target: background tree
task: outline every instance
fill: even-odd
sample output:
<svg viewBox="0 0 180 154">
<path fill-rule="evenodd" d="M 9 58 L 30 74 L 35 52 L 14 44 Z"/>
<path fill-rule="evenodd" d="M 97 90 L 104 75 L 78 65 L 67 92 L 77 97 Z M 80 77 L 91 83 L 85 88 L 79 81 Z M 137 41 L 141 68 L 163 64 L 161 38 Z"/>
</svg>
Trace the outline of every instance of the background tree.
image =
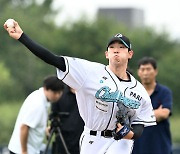
<svg viewBox="0 0 180 154">
<path fill-rule="evenodd" d="M 50 74 L 55 72 L 50 66 L 45 66 L 42 61 L 37 61 L 37 58 L 30 53 L 27 49 L 12 39 L 10 39 L 6 32 L 1 28 L 1 39 L 0 37 L 1 42 L 0 51 L 1 49 L 0 56 L 0 61 L 3 61 L 9 69 L 16 83 L 16 87 L 20 87 L 17 85 L 21 85 L 23 90 L 20 94 L 22 95 L 23 96 L 28 94 L 40 85 L 41 82 L 45 75 Z M 51 36 L 50 38 L 48 33 L 53 32 L 55 24 L 51 24 L 52 20 L 50 20 L 50 16 L 54 13 L 50 8 L 50 2 L 52 1 L 47 0 L 39 6 L 35 0 L 14 0 L 12 1 L 2 1 L 5 3 L 2 3 L 4 6 L 3 12 L 0 12 L 2 16 L 1 25 L 3 25 L 7 18 L 13 18 L 17 20 L 21 26 L 22 24 L 23 29 L 34 38 L 35 38 L 40 42 L 44 44 L 48 47 L 50 46 L 52 41 Z M 16 96 L 19 95 L 17 92 Z"/>
<path fill-rule="evenodd" d="M 167 86 L 172 87 L 174 95 L 174 101 L 179 101 L 177 83 L 172 83 L 171 79 L 176 77 L 176 72 L 179 73 L 179 69 L 173 65 L 173 70 L 172 74 L 165 77 L 161 75 L 167 68 L 171 69 L 173 58 L 176 58 L 180 55 L 179 50 L 179 42 L 171 39 L 168 32 L 157 32 L 151 27 L 142 27 L 134 29 L 130 29 L 118 22 L 111 20 L 106 20 L 98 17 L 92 21 L 85 17 L 73 22 L 68 22 L 59 27 L 56 26 L 54 22 L 56 11 L 51 10 L 52 0 L 45 0 L 40 3 L 36 3 L 39 1 L 31 0 L 14 0 L 10 1 L 0 0 L 2 9 L 0 12 L 2 16 L 1 25 L 9 18 L 13 18 L 17 20 L 22 27 L 25 33 L 27 33 L 30 37 L 50 50 L 57 55 L 64 55 L 82 58 L 107 64 L 104 54 L 108 39 L 113 35 L 120 32 L 126 35 L 130 38 L 134 52 L 134 56 L 129 65 L 136 77 L 137 61 L 144 56 L 152 56 L 157 59 L 160 66 L 161 66 L 158 80 L 167 83 Z M 57 73 L 54 67 L 46 64 L 30 53 L 26 48 L 16 41 L 10 38 L 2 28 L 0 31 L 0 39 L 1 43 L 0 48 L 0 60 L 8 70 L 14 81 L 13 87 L 16 87 L 20 90 L 14 91 L 14 95 L 7 93 L 6 95 L 10 98 L 17 99 L 13 96 L 19 96 L 24 97 L 36 88 L 40 86 L 43 78 L 47 75 Z M 163 69 L 162 64 L 167 65 L 167 67 Z M 174 103 L 174 106 L 180 106 L 178 103 Z"/>
<path fill-rule="evenodd" d="M 53 0 L 44 0 L 40 4 L 38 0 L 0 0 L 0 25 L 3 25 L 8 18 L 13 18 L 18 21 L 25 33 L 29 35 L 32 39 L 41 44 L 56 54 L 82 58 L 107 64 L 104 54 L 106 50 L 108 39 L 113 35 L 120 32 L 129 37 L 132 43 L 132 48 L 134 51 L 134 56 L 129 66 L 135 76 L 137 77 L 136 73 L 137 67 L 137 61 L 144 56 L 152 56 L 158 60 L 158 68 L 159 70 L 158 81 L 170 87 L 173 92 L 174 108 L 174 113 L 178 113 L 178 108 L 180 107 L 179 84 L 177 77 L 179 76 L 180 72 L 179 68 L 180 64 L 179 60 L 180 56 L 180 50 L 179 52 L 180 45 L 179 41 L 171 39 L 168 32 L 158 32 L 152 27 L 142 27 L 134 29 L 128 29 L 125 25 L 113 20 L 106 20 L 98 17 L 92 21 L 88 20 L 88 18 L 84 17 L 74 22 L 68 22 L 61 25 L 60 27 L 56 26 L 54 20 L 56 13 L 51 7 Z M 56 73 L 56 69 L 40 60 L 22 45 L 15 40 L 9 38 L 6 31 L 2 28 L 0 30 L 0 88 L 0 106 L 5 110 L 0 111 L 0 124 L 0 132 L 5 132 L 0 134 L 0 142 L 7 144 L 13 128 L 16 116 L 12 114 L 19 111 L 19 104 L 29 93 L 42 85 L 43 78 L 48 75 Z M 175 128 L 179 128 L 177 125 Z M 177 129 L 177 134 L 179 133 Z M 180 139 L 175 139 L 179 141 Z"/>
</svg>

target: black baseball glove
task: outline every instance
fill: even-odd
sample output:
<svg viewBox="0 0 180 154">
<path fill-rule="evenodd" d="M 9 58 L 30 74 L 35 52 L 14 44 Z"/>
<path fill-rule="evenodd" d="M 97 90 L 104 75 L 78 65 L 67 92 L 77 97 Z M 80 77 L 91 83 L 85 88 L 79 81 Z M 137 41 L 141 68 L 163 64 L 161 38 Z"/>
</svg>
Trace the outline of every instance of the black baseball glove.
<svg viewBox="0 0 180 154">
<path fill-rule="evenodd" d="M 119 110 L 118 110 L 116 114 L 117 122 L 118 123 L 120 123 L 123 127 L 122 129 L 117 132 L 117 128 L 113 131 L 113 135 L 115 140 L 119 140 L 121 139 L 128 134 L 131 129 L 130 124 L 130 111 L 131 109 L 125 106 L 122 102 L 118 102 L 117 105 Z"/>
<path fill-rule="evenodd" d="M 130 111 L 131 109 L 125 106 L 122 102 L 118 102 L 117 105 L 119 110 L 118 110 L 116 114 L 117 122 L 118 123 L 120 123 L 122 125 L 126 125 L 130 127 Z"/>
</svg>

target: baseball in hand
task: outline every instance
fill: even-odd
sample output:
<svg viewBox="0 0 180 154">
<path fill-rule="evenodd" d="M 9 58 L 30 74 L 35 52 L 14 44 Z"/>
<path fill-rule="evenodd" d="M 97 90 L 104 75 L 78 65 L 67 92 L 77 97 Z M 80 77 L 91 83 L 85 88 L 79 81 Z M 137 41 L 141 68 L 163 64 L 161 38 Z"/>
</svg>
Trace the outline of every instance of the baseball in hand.
<svg viewBox="0 0 180 154">
<path fill-rule="evenodd" d="M 14 19 L 9 19 L 4 23 L 6 24 L 8 28 L 13 28 L 14 26 Z"/>
</svg>

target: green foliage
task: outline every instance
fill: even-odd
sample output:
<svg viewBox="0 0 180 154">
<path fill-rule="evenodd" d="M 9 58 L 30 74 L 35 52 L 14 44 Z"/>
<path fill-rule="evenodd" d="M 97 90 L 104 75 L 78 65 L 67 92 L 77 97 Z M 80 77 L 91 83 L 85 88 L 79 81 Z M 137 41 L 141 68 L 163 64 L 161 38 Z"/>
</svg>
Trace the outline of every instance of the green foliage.
<svg viewBox="0 0 180 154">
<path fill-rule="evenodd" d="M 150 56 L 155 57 L 157 61 L 165 57 L 163 56 L 170 51 L 176 50 L 178 43 L 175 43 L 174 40 L 170 40 L 169 38 L 170 38 L 168 34 L 164 32 L 163 33 L 159 33 L 155 32 L 155 30 L 149 27 L 145 27 L 145 28 L 138 29 L 134 29 L 131 33 L 129 37 L 130 39 L 131 37 L 132 47 L 132 48 L 134 52 L 133 60 L 131 61 L 134 63 L 130 63 L 130 67 L 135 70 L 137 69 L 137 61 L 143 57 L 146 56 Z"/>
<path fill-rule="evenodd" d="M 44 63 L 34 56 L 24 47 L 18 42 L 16 40 L 10 39 L 6 32 L 2 30 L 0 33 L 1 36 L 0 40 L 2 45 L 0 47 L 0 61 L 3 61 L 9 69 L 10 73 L 14 78 L 16 84 L 17 85 L 13 86 L 17 88 L 22 87 L 23 91 L 19 92 L 20 91 L 14 91 L 16 97 L 20 95 L 24 96 L 28 94 L 36 88 L 42 85 L 42 79 L 47 75 L 55 73 L 55 69 L 52 66 L 46 65 Z M 11 6 L 7 1 L 9 5 L 5 5 L 7 9 L 2 12 L 3 16 L 0 22 L 4 22 L 9 18 L 13 18 L 18 21 L 20 25 L 22 24 L 25 31 L 33 37 L 40 41 L 40 42 L 45 44 L 49 44 L 48 41 L 52 43 L 52 39 L 49 36 L 48 30 L 54 29 L 50 24 L 50 20 L 45 21 L 50 18 L 45 18 L 46 15 L 54 12 L 47 7 L 42 7 L 45 5 L 37 5 L 34 0 L 29 2 L 21 0 L 17 0 L 12 2 Z M 25 27 L 32 27 L 29 29 Z M 2 26 L 5 23 L 1 23 Z M 36 30 L 33 29 L 36 27 Z M 38 36 L 37 34 L 38 31 Z"/>
<path fill-rule="evenodd" d="M 53 16 L 56 12 L 50 9 L 52 1 L 45 0 L 41 5 L 38 5 L 35 0 L 28 1 L 26 0 L 22 0 L 8 1 L 0 0 L 6 9 L 2 12 L 0 11 L 3 16 L 0 22 L 4 22 L 7 18 L 12 17 L 16 19 L 27 34 L 34 40 L 43 45 L 57 55 L 62 55 L 78 57 L 107 64 L 104 54 L 106 50 L 106 45 L 109 38 L 116 33 L 120 32 L 128 36 L 132 43 L 132 48 L 134 52 L 134 56 L 129 65 L 136 77 L 137 61 L 144 56 L 152 56 L 156 58 L 160 64 L 158 81 L 167 84 L 173 91 L 175 101 L 178 102 L 179 98 L 177 91 L 177 84 L 175 84 L 173 79 L 173 84 L 169 83 L 177 74 L 179 69 L 175 66 L 171 69 L 172 63 L 173 60 L 169 60 L 170 56 L 176 58 L 176 62 L 179 54 L 179 42 L 170 39 L 168 32 L 161 32 L 157 33 L 153 28 L 149 27 L 129 29 L 120 23 L 113 20 L 106 20 L 102 18 L 98 18 L 93 21 L 88 21 L 86 17 L 83 18 L 75 22 L 68 22 L 60 27 L 56 26 L 53 21 Z M 43 78 L 47 75 L 55 73 L 55 68 L 46 64 L 30 53 L 28 49 L 27 49 L 18 42 L 16 40 L 10 39 L 6 32 L 2 29 L 0 32 L 0 40 L 2 45 L 0 47 L 0 61 L 2 61 L 8 69 L 15 83 L 14 87 L 18 87 L 19 91 L 14 91 L 16 97 L 20 95 L 24 96 L 40 86 Z M 168 71 L 173 70 L 172 75 L 166 75 L 162 64 L 167 65 Z M 180 105 L 174 103 L 175 107 Z"/>
<path fill-rule="evenodd" d="M 57 54 L 63 55 L 72 56 L 83 58 L 93 61 L 97 61 L 103 63 L 107 63 L 107 61 L 105 58 L 104 52 L 107 50 L 106 46 L 109 38 L 116 34 L 116 33 L 125 31 L 125 28 L 117 23 L 117 22 L 110 20 L 105 20 L 100 18 L 96 20 L 93 22 L 89 22 L 85 19 L 84 18 L 74 23 L 72 23 L 69 27 L 68 23 L 59 28 L 58 32 L 59 36 L 56 40 L 57 42 L 61 42 L 61 45 L 56 48 Z"/>
<path fill-rule="evenodd" d="M 21 101 L 17 102 L 7 102 L 1 103 L 0 112 L 0 133 L 1 131 L 0 136 L 0 145 L 7 145 L 11 136 L 13 130 L 17 115 L 18 115 L 19 110 L 22 103 Z"/>
<path fill-rule="evenodd" d="M 170 52 L 165 55 L 164 56 L 159 62 L 159 67 L 158 65 L 159 70 L 158 81 L 159 81 L 164 84 L 171 88 L 171 89 L 173 93 L 173 103 L 174 101 L 173 108 L 174 106 L 173 110 L 176 112 L 180 112 L 178 111 L 179 107 L 180 96 L 178 92 L 179 88 L 179 83 L 177 81 L 177 77 L 179 76 L 180 72 L 179 68 L 180 64 L 180 60 L 179 62 L 180 56 L 180 52 L 179 50 L 173 51 L 171 50 Z"/>
<path fill-rule="evenodd" d="M 180 121 L 179 114 L 177 114 L 173 115 L 170 119 L 170 126 L 171 132 L 173 143 L 180 143 L 180 135 L 179 131 L 180 125 Z"/>
<path fill-rule="evenodd" d="M 1 16 L 0 25 L 3 25 L 7 18 L 13 18 L 17 20 L 24 32 L 33 39 L 47 48 L 57 55 L 63 55 L 84 58 L 89 60 L 107 64 L 104 54 L 106 50 L 106 45 L 109 38 L 113 35 L 120 32 L 129 37 L 132 43 L 132 48 L 134 52 L 133 58 L 130 62 L 129 66 L 136 78 L 137 61 L 144 56 L 152 56 L 157 59 L 159 72 L 158 79 L 159 82 L 170 87 L 173 92 L 174 105 L 173 103 L 174 112 L 178 112 L 177 110 L 180 106 L 180 97 L 178 93 L 179 85 L 176 78 L 178 77 L 180 72 L 179 69 L 180 64 L 179 60 L 180 56 L 180 50 L 179 52 L 180 45 L 179 41 L 172 40 L 169 36 L 168 32 L 156 32 L 154 28 L 150 27 L 144 27 L 133 29 L 129 29 L 120 23 L 113 20 L 107 20 L 97 17 L 94 21 L 90 21 L 85 17 L 73 23 L 69 21 L 60 27 L 57 27 L 54 23 L 54 15 L 57 13 L 51 9 L 52 0 L 44 0 L 41 4 L 37 4 L 38 0 L 0 0 L 0 14 Z M 5 30 L 1 27 L 0 32 L 0 69 L 1 73 L 0 80 L 0 102 L 4 100 L 10 101 L 10 100 L 17 100 L 26 96 L 35 89 L 40 87 L 45 76 L 57 73 L 54 67 L 44 63 L 44 62 L 35 56 L 19 42 L 10 38 Z"/>
<path fill-rule="evenodd" d="M 5 67 L 3 63 L 0 63 L 0 70 L 1 74 L 0 78 L 0 82 L 4 84 L 4 83 L 8 82 L 8 81 L 10 77 L 10 73 L 9 72 Z"/>
<path fill-rule="evenodd" d="M 11 100 L 15 98 L 15 97 L 17 98 L 17 96 L 16 97 L 15 95 L 14 91 L 19 92 L 21 91 L 21 87 L 19 85 L 19 87 L 15 89 L 14 87 L 16 86 L 13 77 L 12 79 L 12 75 L 10 73 L 9 69 L 5 67 L 4 63 L 0 62 L 0 73 L 1 71 L 0 80 L 0 100 L 8 100 L 6 99 Z"/>
</svg>

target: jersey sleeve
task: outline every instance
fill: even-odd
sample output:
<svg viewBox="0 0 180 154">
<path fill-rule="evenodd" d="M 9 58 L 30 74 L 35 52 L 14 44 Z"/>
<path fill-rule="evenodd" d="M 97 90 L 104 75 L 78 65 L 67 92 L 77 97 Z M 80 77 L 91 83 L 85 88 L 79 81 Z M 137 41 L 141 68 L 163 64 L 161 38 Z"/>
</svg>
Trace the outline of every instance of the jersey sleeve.
<svg viewBox="0 0 180 154">
<path fill-rule="evenodd" d="M 66 84 L 76 90 L 80 89 L 84 83 L 87 78 L 91 68 L 90 66 L 94 63 L 86 60 L 85 60 L 77 58 L 69 57 L 64 57 L 65 61 L 66 69 L 66 71 L 64 72 L 57 68 L 57 75 L 59 79 L 60 79 Z"/>
<path fill-rule="evenodd" d="M 146 127 L 149 126 L 156 125 L 156 120 L 152 106 L 150 98 L 148 99 L 147 100 L 143 102 L 140 112 L 138 113 L 136 118 L 132 121 L 132 124 L 143 124 L 145 128 Z"/>
</svg>

